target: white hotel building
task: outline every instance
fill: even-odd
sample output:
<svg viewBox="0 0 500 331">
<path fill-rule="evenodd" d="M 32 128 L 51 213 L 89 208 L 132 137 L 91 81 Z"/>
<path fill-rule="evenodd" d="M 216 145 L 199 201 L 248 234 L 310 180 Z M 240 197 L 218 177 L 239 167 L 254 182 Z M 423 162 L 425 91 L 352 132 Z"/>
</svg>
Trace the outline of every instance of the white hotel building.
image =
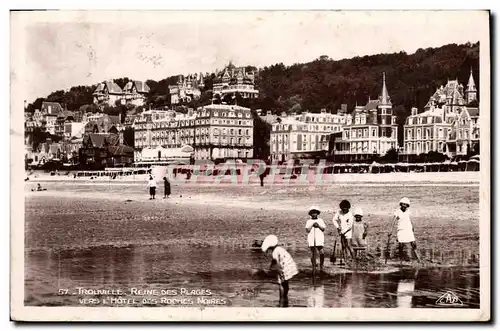
<svg viewBox="0 0 500 331">
<path fill-rule="evenodd" d="M 135 161 L 141 161 L 143 152 L 154 150 L 159 152 L 159 160 L 161 160 L 161 152 L 166 149 L 182 147 L 188 145 L 194 147 L 194 159 L 203 159 L 253 158 L 253 120 L 250 109 L 238 106 L 217 104 L 201 107 L 195 111 L 191 111 L 186 114 L 182 114 L 171 111 L 164 111 L 156 110 L 146 111 L 137 116 L 134 123 L 135 135 Z"/>
<path fill-rule="evenodd" d="M 299 115 L 292 115 L 284 117 L 278 117 L 276 121 L 272 124 L 272 128 L 270 140 L 270 150 L 272 161 L 286 161 L 307 153 L 322 151 L 327 151 L 329 142 L 330 135 L 341 131 L 346 122 L 346 115 L 341 113 L 335 114 L 327 113 L 325 109 L 319 113 L 303 113 Z"/>
</svg>

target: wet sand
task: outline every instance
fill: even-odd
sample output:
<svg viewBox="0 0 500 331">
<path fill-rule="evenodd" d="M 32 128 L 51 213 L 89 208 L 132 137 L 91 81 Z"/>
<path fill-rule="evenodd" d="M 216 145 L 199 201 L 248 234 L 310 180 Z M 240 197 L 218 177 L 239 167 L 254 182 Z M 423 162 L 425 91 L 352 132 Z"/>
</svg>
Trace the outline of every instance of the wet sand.
<svg viewBox="0 0 500 331">
<path fill-rule="evenodd" d="M 209 299 L 219 298 L 218 304 L 237 306 L 277 306 L 277 287 L 274 276 L 254 271 L 268 269 L 269 261 L 259 252 L 251 249 L 254 240 L 262 240 L 268 233 L 276 234 L 292 253 L 302 271 L 294 281 L 290 294 L 290 304 L 300 306 L 321 305 L 327 307 L 392 307 L 399 306 L 426 307 L 434 304 L 438 297 L 448 289 L 461 296 L 464 306 L 477 307 L 479 303 L 479 270 L 470 267 L 454 268 L 423 268 L 415 275 L 415 268 L 388 274 L 349 274 L 332 272 L 317 279 L 317 287 L 312 287 L 304 227 L 307 217 L 306 208 L 312 204 L 319 205 L 323 211 L 321 215 L 329 225 L 336 203 L 345 198 L 364 209 L 366 221 L 370 223 L 369 242 L 371 252 L 385 245 L 387 226 L 401 196 L 409 196 L 412 201 L 413 222 L 420 250 L 436 261 L 446 264 L 448 258 L 460 256 L 466 258 L 479 252 L 479 187 L 463 185 L 447 186 L 430 186 L 417 183 L 374 185 L 370 184 L 291 187 L 262 187 L 254 185 L 244 187 L 218 186 L 198 187 L 186 185 L 173 185 L 171 199 L 161 199 L 162 187 L 156 200 L 149 200 L 145 184 L 125 184 L 47 182 L 45 192 L 31 192 L 26 184 L 26 283 L 25 304 L 30 305 L 82 305 L 81 296 L 56 295 L 59 288 L 74 289 L 79 286 L 97 288 L 119 288 L 129 292 L 130 287 L 208 289 L 212 291 Z M 333 243 L 333 236 L 326 236 L 327 255 Z M 140 296 L 139 305 L 155 305 L 153 301 L 143 303 Z"/>
</svg>

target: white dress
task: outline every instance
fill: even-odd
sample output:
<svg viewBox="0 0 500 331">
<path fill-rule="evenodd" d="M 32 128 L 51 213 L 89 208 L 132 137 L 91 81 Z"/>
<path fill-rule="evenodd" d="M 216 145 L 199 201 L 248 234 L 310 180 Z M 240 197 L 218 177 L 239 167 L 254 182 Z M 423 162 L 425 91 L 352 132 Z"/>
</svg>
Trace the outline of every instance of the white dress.
<svg viewBox="0 0 500 331">
<path fill-rule="evenodd" d="M 394 214 L 398 222 L 397 234 L 397 238 L 398 242 L 403 243 L 409 243 L 415 241 L 412 224 L 410 220 L 410 212 L 408 209 L 404 212 L 399 208 Z"/>
<path fill-rule="evenodd" d="M 296 264 L 290 254 L 282 247 L 278 245 L 274 250 L 272 254 L 272 258 L 277 262 L 278 272 L 278 283 L 282 283 L 289 280 L 294 276 L 298 274 L 298 269 Z"/>
<path fill-rule="evenodd" d="M 321 228 L 326 228 L 325 222 L 320 218 L 316 219 L 308 219 L 306 223 L 306 228 L 312 228 L 307 237 L 308 245 L 309 247 L 318 246 L 324 246 L 324 235 L 323 230 L 322 232 L 320 228 L 316 228 L 312 227 L 315 222 L 317 222 L 319 226 L 323 227 Z"/>
<path fill-rule="evenodd" d="M 340 227 L 343 234 L 345 234 L 345 238 L 347 239 L 351 239 L 352 237 L 352 226 L 354 221 L 354 217 L 350 211 L 344 215 L 341 211 L 337 211 L 332 220 L 333 223 L 336 228 Z"/>
</svg>

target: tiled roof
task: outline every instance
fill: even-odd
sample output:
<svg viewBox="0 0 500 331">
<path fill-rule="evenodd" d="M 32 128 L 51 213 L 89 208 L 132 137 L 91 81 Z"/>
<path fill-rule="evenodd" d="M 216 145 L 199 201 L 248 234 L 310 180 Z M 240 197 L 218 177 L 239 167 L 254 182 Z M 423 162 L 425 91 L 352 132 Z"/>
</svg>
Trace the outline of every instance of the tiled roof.
<svg viewBox="0 0 500 331">
<path fill-rule="evenodd" d="M 132 147 L 124 145 L 119 145 L 117 146 L 112 146 L 108 147 L 108 151 L 114 156 L 124 156 L 128 154 L 133 154 L 134 150 Z"/>
</svg>

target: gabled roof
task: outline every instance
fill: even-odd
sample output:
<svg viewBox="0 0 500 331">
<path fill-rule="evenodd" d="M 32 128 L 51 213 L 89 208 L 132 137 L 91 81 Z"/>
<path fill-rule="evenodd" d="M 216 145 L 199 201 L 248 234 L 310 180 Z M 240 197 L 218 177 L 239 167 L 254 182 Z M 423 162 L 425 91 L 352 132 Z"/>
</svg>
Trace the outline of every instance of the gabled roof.
<svg viewBox="0 0 500 331">
<path fill-rule="evenodd" d="M 114 81 L 109 80 L 104 82 L 98 84 L 98 85 L 94 93 L 103 93 L 105 89 L 106 87 L 107 89 L 109 94 L 122 94 L 123 92 L 119 85 L 114 82 Z"/>
<path fill-rule="evenodd" d="M 88 134 L 88 138 L 90 141 L 93 147 L 98 148 L 102 148 L 106 146 L 114 146 L 118 145 L 119 141 L 119 139 L 118 135 L 112 134 L 98 134 L 90 133 L 92 134 Z"/>
<path fill-rule="evenodd" d="M 144 82 L 136 80 L 132 80 L 134 81 L 129 81 L 125 86 L 123 90 L 125 92 L 130 92 L 135 85 L 135 87 L 138 93 L 149 93 L 150 91 L 150 89 L 148 85 Z"/>
<path fill-rule="evenodd" d="M 48 113 L 49 112 L 49 108 L 50 106 L 51 113 L 52 115 L 56 114 L 56 115 L 63 111 L 63 109 L 59 102 L 52 102 L 44 101 L 43 103 L 42 101 L 42 106 L 41 108 L 42 112 Z"/>
</svg>

